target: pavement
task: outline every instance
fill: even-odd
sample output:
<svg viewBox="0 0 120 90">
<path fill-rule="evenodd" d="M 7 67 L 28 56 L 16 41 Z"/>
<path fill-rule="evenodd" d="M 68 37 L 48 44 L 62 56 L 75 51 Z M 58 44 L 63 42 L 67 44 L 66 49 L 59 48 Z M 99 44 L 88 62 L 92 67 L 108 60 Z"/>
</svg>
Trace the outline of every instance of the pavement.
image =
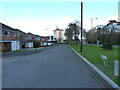
<svg viewBox="0 0 120 90">
<path fill-rule="evenodd" d="M 44 49 L 37 53 L 22 56 L 18 56 L 3 58 L 2 61 L 2 84 L 3 88 L 102 88 L 101 84 L 96 80 L 94 75 L 85 63 L 81 60 L 80 60 L 79 56 L 74 53 L 71 49 L 66 46 L 68 45 L 54 45 L 56 46 L 49 47 Z"/>
<path fill-rule="evenodd" d="M 8 52 L 6 52 L 2 53 L 2 57 L 4 58 L 5 57 L 18 56 L 31 54 L 35 53 L 35 48 L 24 48 L 26 49 L 21 49 L 21 52 L 14 51 Z M 36 53 L 41 51 L 41 50 L 45 48 L 43 47 L 39 47 L 41 48 L 36 48 Z"/>
</svg>

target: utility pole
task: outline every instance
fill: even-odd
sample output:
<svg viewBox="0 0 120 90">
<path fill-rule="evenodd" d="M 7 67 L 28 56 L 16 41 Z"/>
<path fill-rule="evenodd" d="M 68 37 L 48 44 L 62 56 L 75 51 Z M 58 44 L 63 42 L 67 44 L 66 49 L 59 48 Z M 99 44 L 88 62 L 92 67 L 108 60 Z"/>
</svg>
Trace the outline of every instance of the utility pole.
<svg viewBox="0 0 120 90">
<path fill-rule="evenodd" d="M 48 30 L 47 28 L 46 30 L 46 36 L 48 36 L 47 32 Z"/>
<path fill-rule="evenodd" d="M 97 18 L 92 18 L 91 20 L 91 24 L 92 36 L 92 44 L 91 44 L 93 47 L 93 39 L 94 37 L 93 36 L 94 30 L 92 30 L 93 28 L 93 20 L 95 19 L 99 19 Z"/>
<path fill-rule="evenodd" d="M 82 48 L 83 48 L 82 45 L 83 44 L 82 41 L 82 35 L 83 23 L 83 2 L 81 2 L 81 46 L 80 51 L 82 52 L 83 51 Z"/>
<path fill-rule="evenodd" d="M 77 44 L 77 40 L 76 35 L 77 31 L 76 33 L 76 24 L 74 22 L 73 26 L 75 30 L 75 44 Z"/>
</svg>

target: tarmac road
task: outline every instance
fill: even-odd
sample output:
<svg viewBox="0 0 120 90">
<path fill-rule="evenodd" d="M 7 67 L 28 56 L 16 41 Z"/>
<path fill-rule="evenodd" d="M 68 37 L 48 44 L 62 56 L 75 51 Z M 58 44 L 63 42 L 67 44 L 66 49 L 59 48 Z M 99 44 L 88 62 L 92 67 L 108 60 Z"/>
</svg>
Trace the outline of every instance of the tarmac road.
<svg viewBox="0 0 120 90">
<path fill-rule="evenodd" d="M 3 72 L 2 73 L 3 78 L 2 83 L 3 88 L 101 88 L 100 84 L 98 82 L 95 78 L 95 77 L 89 69 L 75 53 L 66 46 L 68 45 L 56 45 L 49 48 L 47 48 L 40 52 L 34 54 L 28 55 L 11 57 L 3 58 L 2 67 Z"/>
</svg>

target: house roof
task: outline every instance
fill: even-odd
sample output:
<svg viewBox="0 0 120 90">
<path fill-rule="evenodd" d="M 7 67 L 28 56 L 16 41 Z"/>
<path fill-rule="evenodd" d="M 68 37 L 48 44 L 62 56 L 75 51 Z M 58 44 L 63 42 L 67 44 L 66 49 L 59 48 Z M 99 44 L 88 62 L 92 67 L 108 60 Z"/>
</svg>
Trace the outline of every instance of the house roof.
<svg viewBox="0 0 120 90">
<path fill-rule="evenodd" d="M 40 36 L 40 38 L 49 38 L 51 36 Z"/>
<path fill-rule="evenodd" d="M 11 27 L 0 22 L 1 27 L 2 25 L 2 30 L 6 30 L 17 31 L 24 33 L 26 33 L 18 29 L 15 29 Z"/>
<path fill-rule="evenodd" d="M 10 30 L 14 30 L 14 29 L 2 23 L 0 23 L 2 25 L 2 29 Z"/>
<path fill-rule="evenodd" d="M 30 33 L 25 33 L 25 32 L 18 29 L 13 28 L 0 22 L 0 28 L 2 28 L 2 30 L 7 30 L 16 31 L 26 34 L 35 36 L 39 36 L 40 35 L 35 35 L 29 32 Z"/>
</svg>

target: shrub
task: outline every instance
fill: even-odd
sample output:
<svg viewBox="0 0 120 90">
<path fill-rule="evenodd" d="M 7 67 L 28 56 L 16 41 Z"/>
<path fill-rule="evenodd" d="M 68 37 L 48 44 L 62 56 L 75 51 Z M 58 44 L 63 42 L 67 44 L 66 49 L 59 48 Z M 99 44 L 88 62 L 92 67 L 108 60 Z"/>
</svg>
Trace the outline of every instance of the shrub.
<svg viewBox="0 0 120 90">
<path fill-rule="evenodd" d="M 110 50 L 114 48 L 113 47 L 112 43 L 108 42 L 104 42 L 102 48 L 106 50 Z"/>
<path fill-rule="evenodd" d="M 35 48 L 35 52 L 36 52 L 36 48 L 39 47 L 40 43 L 41 42 L 35 41 L 33 43 L 33 47 Z"/>
</svg>

